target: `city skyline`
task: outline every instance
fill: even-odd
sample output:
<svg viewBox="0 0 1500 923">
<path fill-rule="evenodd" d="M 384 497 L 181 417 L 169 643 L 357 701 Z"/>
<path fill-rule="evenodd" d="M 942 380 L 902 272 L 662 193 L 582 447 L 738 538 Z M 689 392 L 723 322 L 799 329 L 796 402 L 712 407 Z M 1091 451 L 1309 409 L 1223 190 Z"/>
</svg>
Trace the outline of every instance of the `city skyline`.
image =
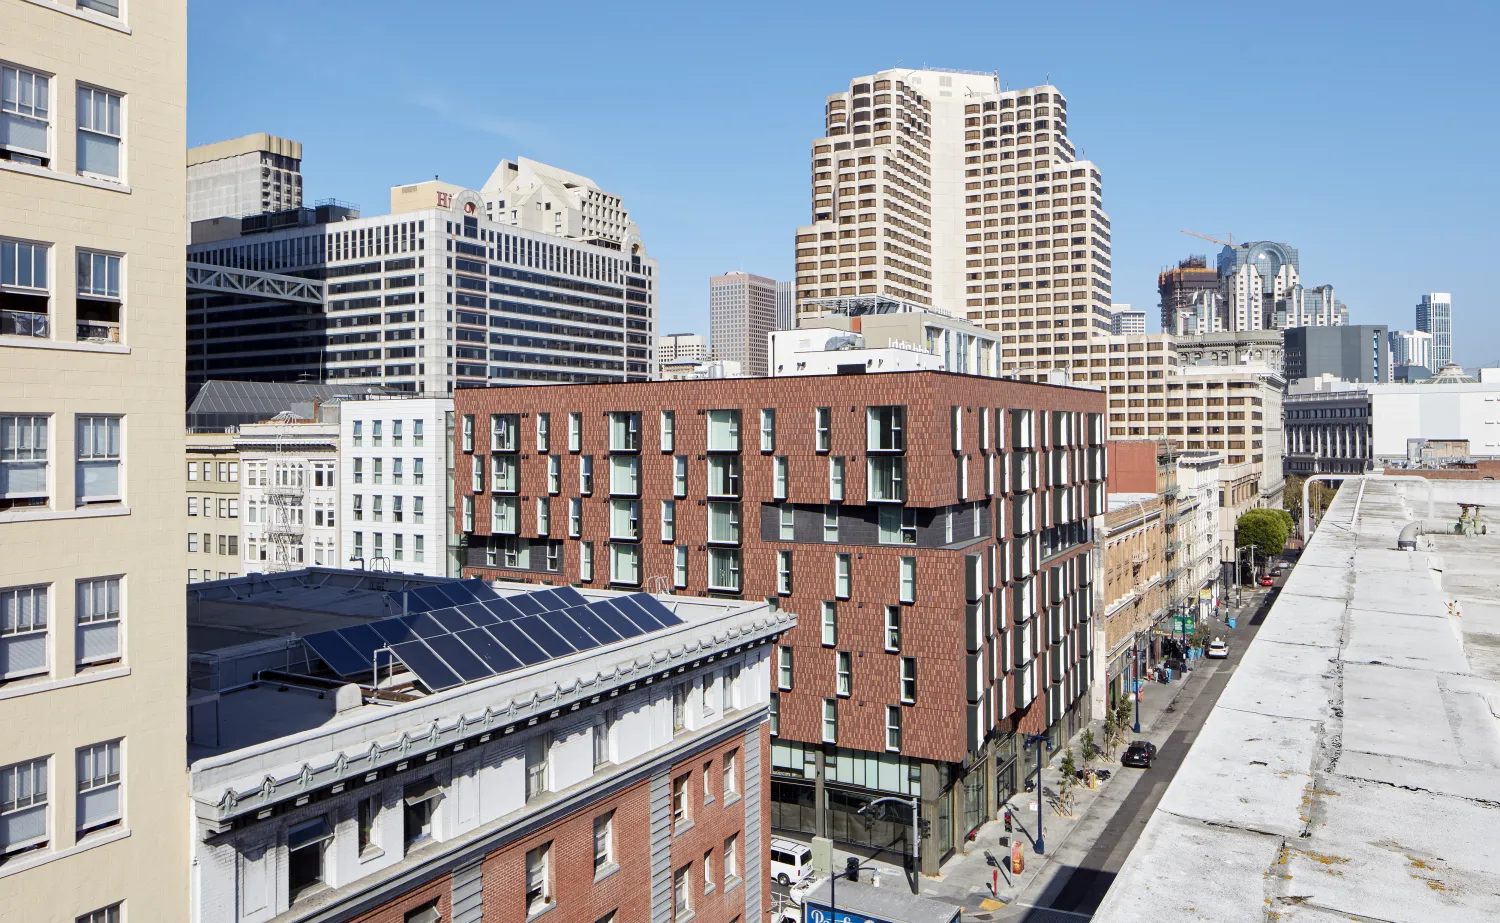
<svg viewBox="0 0 1500 923">
<path fill-rule="evenodd" d="M 1421 103 L 1425 116 L 1450 124 L 1449 145 L 1482 156 L 1495 147 L 1495 131 L 1465 113 L 1482 106 L 1477 54 L 1463 53 L 1495 12 L 1476 6 L 1462 35 L 1439 35 L 1434 27 L 1371 16 L 1357 23 L 1360 56 L 1328 55 L 1327 40 L 1335 33 L 1348 37 L 1349 23 L 1332 11 L 1298 10 L 1298 27 L 1275 52 L 1299 68 L 1265 67 L 1264 50 L 1253 42 L 1221 43 L 1232 22 L 1209 11 L 1175 19 L 1170 40 L 1126 11 L 1093 10 L 1065 49 L 995 46 L 982 31 L 941 29 L 952 15 L 936 15 L 893 33 L 872 16 L 851 53 L 824 50 L 796 70 L 767 70 L 748 56 L 758 34 L 786 43 L 789 55 L 821 33 L 821 11 L 799 11 L 806 27 L 785 35 L 777 17 L 700 10 L 668 22 L 599 8 L 588 15 L 601 26 L 580 39 L 582 56 L 661 33 L 727 29 L 748 39 L 735 47 L 680 41 L 634 64 L 631 85 L 601 90 L 592 78 L 556 71 L 542 47 L 516 49 L 505 96 L 464 100 L 433 74 L 405 62 L 377 15 L 355 24 L 333 9 L 299 9 L 262 17 L 204 7 L 192 19 L 190 145 L 266 131 L 303 141 L 309 200 L 331 196 L 377 206 L 389 184 L 432 177 L 478 186 L 498 158 L 524 156 L 565 164 L 624 196 L 663 265 L 662 328 L 706 330 L 702 281 L 727 266 L 779 279 L 792 278 L 794 253 L 787 234 L 808 219 L 806 141 L 821 132 L 824 96 L 852 75 L 902 64 L 995 70 L 1011 88 L 1050 81 L 1069 96 L 1074 135 L 1110 178 L 1109 207 L 1115 230 L 1115 297 L 1153 312 L 1155 273 L 1203 247 L 1178 232 L 1181 227 L 1243 239 L 1291 240 L 1304 252 L 1310 276 L 1335 282 L 1355 321 L 1409 327 L 1410 304 L 1424 291 L 1452 291 L 1466 335 L 1456 359 L 1471 365 L 1493 360 L 1482 345 L 1500 333 L 1484 309 L 1482 231 L 1476 222 L 1495 192 L 1434 189 L 1408 167 L 1396 123 L 1376 114 Z M 228 73 L 213 73 L 213 62 L 288 45 L 288 20 L 306 37 L 328 34 L 376 54 L 389 45 L 397 108 L 379 127 L 254 90 Z M 1160 129 L 1158 113 L 1187 103 L 1168 49 L 1214 42 L 1223 74 L 1254 65 L 1257 91 L 1235 95 L 1246 119 L 1318 123 L 1320 136 L 1358 140 L 1344 153 L 1288 159 L 1273 132 L 1209 154 Z M 339 99 L 342 112 L 391 102 L 391 92 L 312 55 L 286 61 L 284 79 L 309 89 L 304 98 Z M 717 107 L 735 99 L 749 111 L 777 113 L 750 145 L 719 145 Z M 705 211 L 697 190 L 724 173 L 756 177 L 755 194 L 721 200 Z M 1429 94 L 1427 62 L 1441 48 L 1448 91 Z M 638 115 L 642 95 L 674 110 L 672 122 Z M 406 137 L 441 136 L 436 148 L 381 143 L 390 131 Z M 584 92 L 593 96 L 587 120 L 564 116 Z M 466 30 L 484 31 L 488 12 L 466 13 Z M 1376 201 L 1365 194 L 1377 178 L 1388 193 Z M 1434 211 L 1456 215 L 1452 221 L 1431 222 Z M 523 12 L 506 27 L 525 27 Z M 1220 196 L 1202 192 L 1216 182 Z"/>
</svg>

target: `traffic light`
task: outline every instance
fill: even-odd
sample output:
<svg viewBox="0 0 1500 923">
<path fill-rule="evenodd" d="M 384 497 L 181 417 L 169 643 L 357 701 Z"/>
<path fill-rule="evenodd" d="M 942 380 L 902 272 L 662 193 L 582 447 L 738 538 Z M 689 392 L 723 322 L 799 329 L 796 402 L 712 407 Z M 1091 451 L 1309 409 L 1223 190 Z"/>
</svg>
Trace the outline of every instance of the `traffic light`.
<svg viewBox="0 0 1500 923">
<path fill-rule="evenodd" d="M 930 837 L 930 831 L 931 825 L 929 819 L 923 818 L 918 820 L 918 831 L 921 838 L 926 839 Z"/>
<path fill-rule="evenodd" d="M 1010 811 L 1006 810 L 1004 813 L 1004 828 L 1006 833 L 1010 833 L 1013 832 L 1013 818 Z"/>
</svg>

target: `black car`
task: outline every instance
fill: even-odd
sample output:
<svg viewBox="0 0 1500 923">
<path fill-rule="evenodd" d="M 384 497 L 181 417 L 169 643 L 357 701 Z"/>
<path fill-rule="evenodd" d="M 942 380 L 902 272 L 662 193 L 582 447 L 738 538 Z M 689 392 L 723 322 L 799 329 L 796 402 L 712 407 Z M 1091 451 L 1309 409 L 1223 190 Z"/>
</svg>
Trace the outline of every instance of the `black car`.
<svg viewBox="0 0 1500 923">
<path fill-rule="evenodd" d="M 1130 743 L 1121 758 L 1121 765 L 1140 768 L 1150 768 L 1157 755 L 1157 747 L 1149 741 L 1141 740 L 1135 740 Z"/>
</svg>

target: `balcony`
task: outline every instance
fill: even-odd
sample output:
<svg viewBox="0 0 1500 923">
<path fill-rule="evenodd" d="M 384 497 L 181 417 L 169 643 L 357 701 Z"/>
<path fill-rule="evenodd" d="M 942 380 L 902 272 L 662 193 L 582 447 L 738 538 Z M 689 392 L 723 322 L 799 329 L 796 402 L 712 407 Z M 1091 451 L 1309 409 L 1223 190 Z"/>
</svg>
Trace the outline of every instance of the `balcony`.
<svg viewBox="0 0 1500 923">
<path fill-rule="evenodd" d="M 1162 498 L 1169 501 L 1175 501 L 1180 499 L 1184 496 L 1185 492 L 1182 488 L 1176 485 L 1170 485 L 1161 491 Z"/>
<path fill-rule="evenodd" d="M 1182 542 L 1174 540 L 1167 543 L 1164 549 L 1165 555 L 1170 558 L 1176 555 L 1182 548 Z"/>
</svg>

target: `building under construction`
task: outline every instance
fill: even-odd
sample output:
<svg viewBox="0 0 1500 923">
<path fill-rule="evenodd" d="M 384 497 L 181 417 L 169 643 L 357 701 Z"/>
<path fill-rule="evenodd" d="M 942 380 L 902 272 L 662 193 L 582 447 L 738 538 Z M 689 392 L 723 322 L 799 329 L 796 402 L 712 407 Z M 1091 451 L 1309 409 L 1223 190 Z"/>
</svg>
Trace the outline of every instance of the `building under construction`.
<svg viewBox="0 0 1500 923">
<path fill-rule="evenodd" d="M 1162 331 L 1181 335 L 1198 335 L 1217 332 L 1226 328 L 1220 307 L 1222 303 L 1219 292 L 1219 277 L 1217 269 L 1209 266 L 1205 255 L 1192 255 L 1180 261 L 1176 267 L 1163 270 L 1158 278 Z"/>
</svg>

